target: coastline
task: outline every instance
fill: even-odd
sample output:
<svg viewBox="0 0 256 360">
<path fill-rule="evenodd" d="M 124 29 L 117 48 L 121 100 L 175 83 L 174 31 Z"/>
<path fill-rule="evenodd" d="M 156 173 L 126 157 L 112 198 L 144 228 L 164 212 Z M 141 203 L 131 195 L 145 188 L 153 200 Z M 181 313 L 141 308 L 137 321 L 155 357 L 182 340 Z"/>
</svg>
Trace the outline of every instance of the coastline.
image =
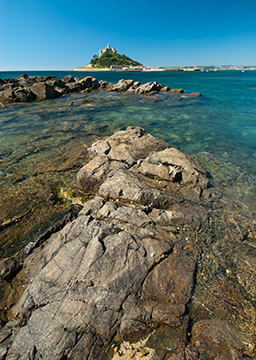
<svg viewBox="0 0 256 360">
<path fill-rule="evenodd" d="M 155 81 L 148 82 L 143 84 L 137 81 L 120 79 L 117 84 L 109 83 L 103 80 L 99 81 L 95 78 L 91 76 L 77 77 L 73 78 L 73 75 L 68 75 L 61 79 L 55 76 L 49 76 L 45 77 L 39 76 L 29 77 L 26 73 L 17 78 L 7 79 L 0 79 L 0 108 L 4 108 L 7 104 L 14 103 L 40 101 L 48 99 L 52 99 L 63 96 L 70 93 L 80 92 L 85 93 L 102 89 L 109 91 L 114 91 L 122 93 L 143 95 L 141 94 L 154 94 L 159 92 L 184 93 L 184 89 L 171 89 L 167 86 L 162 85 Z M 201 96 L 200 92 L 193 92 L 189 95 L 196 96 Z"/>
<path fill-rule="evenodd" d="M 108 68 L 91 68 L 87 67 L 89 68 L 76 68 L 70 71 L 72 71 L 75 72 L 73 71 L 80 72 L 78 71 L 83 72 L 91 72 L 92 70 L 92 72 L 96 71 L 94 72 L 107 71 L 112 71 Z"/>
<path fill-rule="evenodd" d="M 251 317 L 248 320 L 248 313 L 254 315 L 254 309 L 251 305 L 251 296 L 253 296 L 253 282 L 249 283 L 247 279 L 251 279 L 250 268 L 240 262 L 239 258 L 244 259 L 253 266 L 253 259 L 251 256 L 255 233 L 253 229 L 254 221 L 252 217 L 245 218 L 245 208 L 241 211 L 237 211 L 237 203 L 227 203 L 223 193 L 225 182 L 232 182 L 233 177 L 237 176 L 238 179 L 237 184 L 241 189 L 246 184 L 240 182 L 243 177 L 243 170 L 239 169 L 236 171 L 232 165 L 228 165 L 227 171 L 222 171 L 225 166 L 224 162 L 229 160 L 222 156 L 219 160 L 219 167 L 216 162 L 215 171 L 211 172 L 210 163 L 216 161 L 216 156 L 214 159 L 213 147 L 211 150 L 207 147 L 205 152 L 200 155 L 198 159 L 202 161 L 202 164 L 213 176 L 212 182 L 216 176 L 220 176 L 222 182 L 220 187 L 213 188 L 211 187 L 202 193 L 196 192 L 200 198 L 193 202 L 194 196 L 191 188 L 187 193 L 185 184 L 181 183 L 177 183 L 177 188 L 170 204 L 170 209 L 166 210 L 176 211 L 185 201 L 175 204 L 177 193 L 182 194 L 182 191 L 192 197 L 187 203 L 185 220 L 182 224 L 178 223 L 170 230 L 168 240 L 173 238 L 173 236 L 178 238 L 177 246 L 167 257 L 162 259 L 160 263 L 156 263 L 155 268 L 162 266 L 169 258 L 175 258 L 177 251 L 186 252 L 188 258 L 198 255 L 197 271 L 194 277 L 196 279 L 192 297 L 189 303 L 189 309 L 184 317 L 181 317 L 182 325 L 176 323 L 174 332 L 170 328 L 169 324 L 163 323 L 156 332 L 150 333 L 151 339 L 151 347 L 164 344 L 166 339 L 175 338 L 175 345 L 181 341 L 181 334 L 184 330 L 185 335 L 189 344 L 186 349 L 187 353 L 193 350 L 193 354 L 196 354 L 196 337 L 199 333 L 200 338 L 204 343 L 207 349 L 209 339 L 212 339 L 217 348 L 215 351 L 218 353 L 218 343 L 214 336 L 214 331 L 222 334 L 226 344 L 222 343 L 221 349 L 229 343 L 230 339 L 224 334 L 227 333 L 232 334 L 232 337 L 236 339 L 240 337 L 240 330 L 244 333 L 249 333 Z M 186 132 L 190 123 L 193 128 L 197 125 L 196 120 L 190 117 L 191 104 L 195 103 L 195 108 L 197 112 L 197 117 L 201 117 L 198 112 L 199 107 L 204 109 L 203 103 L 207 102 L 209 107 L 211 100 L 207 97 L 203 97 L 202 101 L 190 98 L 186 93 L 183 98 L 183 94 L 172 97 L 171 94 L 165 92 L 147 96 L 120 96 L 118 92 L 108 92 L 103 89 L 95 92 L 93 88 L 91 93 L 85 92 L 70 93 L 68 96 L 60 97 L 59 100 L 50 101 L 34 102 L 28 106 L 18 105 L 19 117 L 14 117 L 18 122 L 23 107 L 27 124 L 18 123 L 20 129 L 25 128 L 29 128 L 35 125 L 36 134 L 24 143 L 26 139 L 22 137 L 22 143 L 19 144 L 21 139 L 22 133 L 18 129 L 17 134 L 20 138 L 18 143 L 19 147 L 11 153 L 3 152 L 5 160 L 9 155 L 11 166 L 7 169 L 2 162 L 2 178 L 6 186 L 12 181 L 20 187 L 28 181 L 29 177 L 25 174 L 24 169 L 33 163 L 37 163 L 37 168 L 31 172 L 31 178 L 36 179 L 36 182 L 42 182 L 44 196 L 50 202 L 59 201 L 61 198 L 68 201 L 74 198 L 74 192 L 73 188 L 65 189 L 57 187 L 65 168 L 66 174 L 72 166 L 72 160 L 69 161 L 64 157 L 65 151 L 71 153 L 66 146 L 60 147 L 63 135 L 76 139 L 77 144 L 76 149 L 84 149 L 84 153 L 76 153 L 78 161 L 76 171 L 73 167 L 72 174 L 78 171 L 83 164 L 80 162 L 88 163 L 86 154 L 89 143 L 85 145 L 84 140 L 88 134 L 94 140 L 102 140 L 97 145 L 104 153 L 100 155 L 100 159 L 106 159 L 113 154 L 117 154 L 122 158 L 122 153 L 119 148 L 112 147 L 112 151 L 108 146 L 112 141 L 108 138 L 105 144 L 104 142 L 105 135 L 109 135 L 104 127 L 105 121 L 109 118 L 111 122 L 109 129 L 113 130 L 113 126 L 119 128 L 123 128 L 128 119 L 132 125 L 136 121 L 139 125 L 145 119 L 143 126 L 148 127 L 150 122 L 164 120 L 161 125 L 163 129 L 172 124 L 172 130 L 168 134 L 171 146 L 178 133 L 178 123 L 182 129 L 180 137 L 180 142 L 177 142 L 178 146 L 186 141 L 191 142 L 191 132 L 186 140 Z M 126 205 L 130 209 L 136 203 L 125 203 L 123 199 L 112 199 L 108 208 L 104 207 L 106 202 L 101 209 L 96 209 L 97 196 L 89 212 L 91 217 L 97 217 L 99 212 L 99 221 L 103 221 L 101 216 L 106 216 L 106 221 L 114 222 L 118 220 L 120 224 L 116 222 L 121 230 L 121 234 L 127 230 L 127 224 L 121 223 L 124 219 L 124 210 L 127 210 Z M 154 168 L 153 165 L 157 165 L 158 174 L 165 175 L 162 171 L 163 167 L 168 165 L 166 161 L 161 167 L 153 158 L 151 162 L 139 163 L 141 171 L 151 171 L 148 175 L 150 184 L 155 187 L 159 186 L 160 190 L 165 191 L 164 188 L 166 179 L 159 178 L 155 178 L 156 173 L 152 172 Z M 47 143 L 50 134 L 57 131 L 57 136 L 53 142 L 57 144 L 54 150 L 54 160 L 49 163 L 47 158 L 46 164 L 40 164 L 38 154 L 50 145 L 50 141 Z M 33 252 L 31 247 L 31 260 L 38 254 L 39 260 L 43 258 L 41 250 L 46 247 L 50 247 L 50 241 L 48 241 L 50 234 L 54 237 L 59 235 L 49 232 L 40 238 L 35 250 Z M 90 279 L 93 282 L 79 283 L 80 289 L 77 294 L 75 289 L 71 288 L 71 292 L 79 296 L 81 289 L 81 294 L 87 294 L 87 291 L 93 293 L 97 288 L 97 282 Z M 15 279 L 6 270 L 5 274 L 7 278 L 5 285 L 11 284 L 13 291 L 8 293 L 9 299 L 7 304 L 14 304 L 16 300 L 15 295 Z M 3 124 L 2 130 L 6 129 L 10 135 L 13 114 L 5 109 L 2 113 L 6 112 L 6 116 L 2 116 Z M 24 219 L 27 223 L 30 213 L 21 212 L 19 217 L 12 216 L 13 223 L 15 227 L 21 225 Z M 205 120 L 205 115 L 201 111 L 201 115 L 204 120 L 204 127 L 193 133 L 197 143 L 202 140 L 201 135 L 204 130 L 208 132 L 207 122 Z M 190 220 L 190 210 L 194 213 L 196 212 L 198 221 L 202 221 L 202 225 L 197 226 L 194 232 Z M 9 269 L 11 274 L 15 274 L 15 259 L 13 257 L 6 262 L 2 262 L 0 266 L 5 266 Z M 159 208 L 155 208 L 154 199 L 152 200 L 154 208 L 148 207 L 143 212 L 150 218 L 155 215 Z M 129 297 L 129 301 L 125 305 L 130 306 L 139 311 L 141 310 L 142 302 L 133 302 L 134 298 Z M 213 205 L 213 212 L 205 218 L 201 216 L 204 206 L 203 204 L 204 200 L 209 201 L 207 206 L 208 212 Z M 121 349 L 116 352 L 116 357 L 126 350 L 123 345 L 116 341 L 112 344 L 114 349 Z M 120 116 L 121 111 L 125 108 L 128 110 L 125 114 L 125 121 L 114 123 L 116 115 Z M 90 170 L 92 165 L 100 166 L 100 170 L 104 168 L 106 164 L 99 162 L 99 158 L 85 168 L 86 171 Z M 193 333 L 183 321 L 188 314 L 190 323 L 193 326 Z M 254 346 L 250 339 L 243 339 L 245 342 L 245 349 L 251 348 Z M 54 183 L 44 181 L 49 174 L 55 175 Z M 229 191 L 233 202 L 234 200 L 235 186 L 230 185 Z M 13 205 L 19 196 L 15 189 L 12 193 Z M 159 306 L 154 306 L 154 321 L 156 321 L 158 312 Z M 59 118 L 58 124 L 46 131 L 51 122 L 53 123 Z M 141 253 L 131 246 L 128 250 L 130 256 L 135 249 L 135 253 Z M 199 200 L 199 205 L 198 211 L 191 210 Z M 168 231 L 168 227 L 164 226 L 159 223 L 160 228 L 157 231 L 158 235 L 163 227 Z M 41 306 L 34 311 L 33 317 L 40 313 Z M 163 135 L 164 133 L 157 130 L 159 138 L 166 139 Z M 56 190 L 49 196 L 45 194 L 50 190 L 51 192 L 51 187 Z M 113 113 L 106 114 L 110 109 L 111 102 L 113 105 Z M 56 156 L 59 156 L 61 163 L 57 167 Z M 147 229 L 150 224 L 142 226 L 139 231 Z M 39 193 L 34 193 L 30 198 L 30 204 L 33 199 Z M 111 258 L 112 262 L 117 258 L 117 251 Z M 212 191 L 211 196 L 203 197 L 208 191 Z M 175 314 L 172 310 L 168 319 L 172 319 Z M 130 167 L 134 160 L 130 157 L 128 162 Z M 141 210 L 141 204 L 136 204 L 136 210 Z M 236 351 L 240 352 L 240 345 L 236 343 Z M 153 218 L 154 223 L 165 219 Z M 83 126 L 87 126 L 87 132 L 82 133 Z M 82 184 L 90 185 L 90 181 L 84 180 Z M 80 298 L 75 298 L 76 304 L 80 305 Z M 147 237 L 143 237 L 142 242 L 147 244 Z M 136 226 L 139 220 L 138 213 L 136 213 Z M 189 268 L 186 274 L 192 269 L 193 265 L 189 264 Z M 129 102 L 122 101 L 122 98 L 129 98 Z M 138 232 L 132 237 L 137 241 Z M 242 289 L 243 293 L 242 296 L 236 289 Z M 181 108 L 179 113 L 175 112 L 176 107 Z M 140 102 L 143 107 L 142 110 L 137 106 Z M 177 100 L 170 106 L 173 97 Z M 166 315 L 169 308 L 164 308 L 164 313 Z M 216 140 L 220 149 L 220 138 Z M 142 143 L 142 137 L 135 143 Z M 121 191 L 119 196 L 124 196 L 125 192 Z M 38 196 L 35 200 L 41 206 Z M 161 209 L 161 216 L 163 216 L 165 209 Z M 188 152 L 194 154 L 198 153 L 197 148 L 196 151 Z M 219 208 L 219 198 L 223 202 Z M 178 180 L 179 176 L 177 173 L 174 179 Z M 36 267 L 39 261 L 35 260 L 34 264 Z M 120 82 L 119 87 L 127 84 Z M 175 263 L 176 269 L 179 265 L 179 262 Z M 136 330 L 141 322 L 139 321 L 136 326 Z M 4 222 L 4 226 L 12 223 Z M 129 263 L 129 259 L 121 263 Z M 246 302 L 242 297 L 246 294 Z M 140 119 L 136 120 L 137 112 Z M 149 254 L 156 253 L 153 249 Z M 126 347 L 133 346 L 130 342 Z M 122 167 L 125 161 L 121 159 Z M 219 190 L 221 193 L 221 197 L 217 194 Z M 194 205 L 188 205 L 191 200 Z M 103 244 L 108 245 L 103 238 Z M 180 288 L 183 283 L 177 283 Z M 3 330 L 8 332 L 8 326 Z M 103 310 L 102 318 L 106 315 Z M 223 335 L 222 329 L 227 330 Z M 32 143 L 36 145 L 32 150 Z M 125 310 L 129 312 L 128 308 L 124 306 Z M 76 256 L 76 265 L 79 262 Z M 38 295 L 35 291 L 35 295 L 38 300 Z M 164 242 L 156 245 L 162 246 Z M 221 118 L 221 123 L 226 119 Z M 18 266 L 22 261 L 17 261 Z M 178 279 L 178 274 L 173 277 Z M 253 350 L 250 354 L 254 357 Z M 113 159 L 109 163 L 113 165 Z M 248 171 L 244 173 L 248 177 Z M 56 199 L 52 195 L 57 194 Z M 52 231 L 56 231 L 55 225 Z M 150 273 L 154 274 L 154 268 Z M 241 279 L 240 274 L 245 275 Z M 205 347 L 199 352 L 205 351 Z M 21 145 L 24 144 L 24 151 Z M 61 266 L 56 269 L 58 272 Z M 120 94 L 125 94 L 125 92 L 120 92 Z M 120 181 L 115 183 L 125 183 Z M 41 322 L 36 326 L 41 326 Z M 219 262 L 218 263 L 218 259 L 223 259 Z M 83 296 L 82 301 L 86 300 Z M 227 305 L 231 302 L 232 306 Z M 175 118 L 179 120 L 176 123 Z M 228 344 L 227 351 L 230 348 Z M 174 121 L 170 122 L 173 117 Z M 32 241 L 36 238 L 33 236 Z M 68 266 L 66 271 L 69 272 Z M 247 316 L 243 311 L 244 308 Z M 215 81 L 219 81 L 217 77 Z M 42 132 L 38 130 L 42 128 Z M 63 160 L 65 165 L 63 168 Z M 46 189 L 47 182 L 49 184 Z M 132 219 L 131 215 L 128 219 Z M 67 260 L 64 264 L 68 264 Z M 108 279 L 107 275 L 104 279 Z M 66 290 L 65 286 L 62 290 Z M 115 295 L 114 299 L 118 299 Z M 67 303 L 62 305 L 65 307 Z M 145 325 L 147 329 L 148 323 Z M 138 331 L 142 331 L 140 327 Z M 39 340 L 36 344 L 40 344 Z M 247 206 L 246 200 L 244 203 Z M 123 253 L 126 253 L 125 248 Z M 192 337 L 187 333 L 192 334 Z M 96 145 L 92 147 L 95 149 Z M 234 298 L 231 296 L 235 294 Z M 52 322 L 48 324 L 51 326 Z"/>
</svg>

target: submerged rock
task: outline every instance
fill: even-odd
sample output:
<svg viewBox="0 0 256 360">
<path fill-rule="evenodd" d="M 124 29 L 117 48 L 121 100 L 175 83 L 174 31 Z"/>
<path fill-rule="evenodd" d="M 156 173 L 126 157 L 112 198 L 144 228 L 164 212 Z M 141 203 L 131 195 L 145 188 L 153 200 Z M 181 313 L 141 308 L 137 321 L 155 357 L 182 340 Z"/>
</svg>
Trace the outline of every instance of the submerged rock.
<svg viewBox="0 0 256 360">
<path fill-rule="evenodd" d="M 135 353 L 140 358 L 147 354 L 151 359 L 237 359 L 248 356 L 255 358 L 254 333 L 243 334 L 240 318 L 235 325 L 232 315 L 227 314 L 225 320 L 212 305 L 210 309 L 204 303 L 206 287 L 203 280 L 208 270 L 214 268 L 220 274 L 216 264 L 223 263 L 216 254 L 216 263 L 207 263 L 216 249 L 210 245 L 217 235 L 217 226 L 214 234 L 209 219 L 215 215 L 210 209 L 211 195 L 206 175 L 201 166 L 177 149 L 171 148 L 163 141 L 155 138 L 138 127 L 129 127 L 125 130 L 118 131 L 106 139 L 95 142 L 88 150 L 92 160 L 79 171 L 77 180 L 81 188 L 94 186 L 99 188 L 97 195 L 85 204 L 78 217 L 33 250 L 24 263 L 23 269 L 25 290 L 19 301 L 12 308 L 13 316 L 21 320 L 7 323 L 0 334 L 0 344 L 7 359 L 101 359 L 125 355 L 125 341 L 135 341 L 149 336 L 143 344 L 152 351 L 140 350 Z M 214 290 L 209 296 L 214 303 L 218 303 L 217 289 L 225 284 L 235 288 L 236 284 L 223 276 L 217 285 L 212 285 Z M 256 314 L 240 293 L 240 303 L 250 311 L 246 321 L 252 325 Z M 15 264 L 10 262 L 2 266 L 3 286 L 9 286 L 5 280 Z M 221 300 L 226 301 L 224 291 Z"/>
</svg>

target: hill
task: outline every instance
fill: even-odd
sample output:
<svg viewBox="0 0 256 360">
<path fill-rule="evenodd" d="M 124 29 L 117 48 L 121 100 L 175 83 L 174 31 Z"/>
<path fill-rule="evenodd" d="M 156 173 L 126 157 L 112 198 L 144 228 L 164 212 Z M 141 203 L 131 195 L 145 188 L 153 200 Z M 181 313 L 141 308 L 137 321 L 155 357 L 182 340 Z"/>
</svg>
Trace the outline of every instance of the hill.
<svg viewBox="0 0 256 360">
<path fill-rule="evenodd" d="M 125 55 L 121 55 L 116 52 L 104 52 L 103 54 L 99 56 L 95 55 L 94 56 L 90 62 L 90 63 L 94 69 L 94 67 L 99 68 L 110 68 L 111 65 L 119 65 L 124 67 L 135 66 L 143 66 L 142 64 L 138 62 L 133 60 Z"/>
</svg>

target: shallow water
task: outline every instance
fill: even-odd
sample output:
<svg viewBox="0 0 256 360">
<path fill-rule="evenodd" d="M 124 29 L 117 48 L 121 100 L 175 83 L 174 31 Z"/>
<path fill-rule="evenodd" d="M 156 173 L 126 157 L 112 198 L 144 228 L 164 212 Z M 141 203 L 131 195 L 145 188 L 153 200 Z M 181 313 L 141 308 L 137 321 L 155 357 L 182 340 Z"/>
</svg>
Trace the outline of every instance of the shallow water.
<svg viewBox="0 0 256 360">
<path fill-rule="evenodd" d="M 96 139 L 111 134 L 115 130 L 132 125 L 141 126 L 154 135 L 159 137 L 188 154 L 196 156 L 211 176 L 211 183 L 221 188 L 232 209 L 236 210 L 253 219 L 256 202 L 256 72 L 238 72 L 195 73 L 169 72 L 144 74 L 140 73 L 109 73 L 92 74 L 99 79 L 116 82 L 121 78 L 131 78 L 143 82 L 155 80 L 173 88 L 182 88 L 186 91 L 201 91 L 203 97 L 193 97 L 185 93 L 181 95 L 161 94 L 150 96 L 123 95 L 102 91 L 89 94 L 72 94 L 59 99 L 21 105 L 16 104 L 0 110 L 0 177 L 1 193 L 0 224 L 5 224 L 9 219 L 13 220 L 10 225 L 4 227 L 0 233 L 1 257 L 9 256 L 21 250 L 28 241 L 38 234 L 46 221 L 51 222 L 55 214 L 71 206 L 59 196 L 58 192 L 60 188 L 73 191 L 75 187 L 75 174 L 86 161 L 86 147 Z M 0 77 L 8 77 L 21 75 L 10 73 L 0 73 Z M 50 73 L 61 77 L 68 73 Z M 89 99 L 89 103 L 82 103 L 81 99 Z M 75 193 L 85 201 L 84 195 Z M 73 73 L 80 76 L 87 75 L 83 73 Z M 68 106 L 72 100 L 74 105 Z"/>
</svg>

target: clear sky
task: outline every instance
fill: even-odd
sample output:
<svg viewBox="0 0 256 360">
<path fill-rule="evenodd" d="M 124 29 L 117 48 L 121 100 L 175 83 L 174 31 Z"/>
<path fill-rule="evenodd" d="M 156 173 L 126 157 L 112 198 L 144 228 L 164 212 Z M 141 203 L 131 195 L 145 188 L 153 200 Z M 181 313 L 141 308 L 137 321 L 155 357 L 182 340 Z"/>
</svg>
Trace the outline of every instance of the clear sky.
<svg viewBox="0 0 256 360">
<path fill-rule="evenodd" d="M 68 70 L 87 64 L 94 54 L 98 54 L 99 49 L 104 47 L 109 43 L 111 47 L 115 47 L 119 53 L 124 54 L 146 65 L 157 66 L 208 65 L 212 64 L 221 65 L 229 64 L 242 65 L 256 65 L 256 0 L 217 0 L 213 1 L 205 0 L 182 0 L 178 1 L 170 0 L 155 1 L 149 0 L 126 1 L 116 0 L 68 0 L 0 0 L 0 70 L 30 70 L 51 69 Z"/>
</svg>

